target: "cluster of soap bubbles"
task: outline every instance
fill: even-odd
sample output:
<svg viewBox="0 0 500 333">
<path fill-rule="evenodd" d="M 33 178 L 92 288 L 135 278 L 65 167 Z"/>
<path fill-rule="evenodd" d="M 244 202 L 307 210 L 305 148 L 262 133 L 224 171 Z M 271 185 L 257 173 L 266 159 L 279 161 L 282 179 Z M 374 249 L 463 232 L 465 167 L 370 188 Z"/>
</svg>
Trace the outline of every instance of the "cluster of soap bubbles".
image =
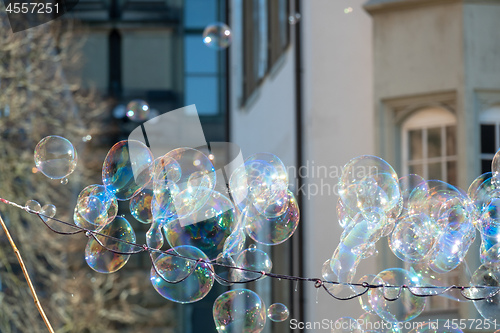
<svg viewBox="0 0 500 333">
<path fill-rule="evenodd" d="M 160 295 L 174 302 L 191 303 L 204 299 L 216 281 L 225 286 L 254 281 L 271 274 L 272 261 L 262 247 L 281 244 L 292 236 L 298 225 L 300 214 L 294 194 L 288 189 L 289 181 L 285 166 L 276 156 L 266 153 L 252 155 L 233 171 L 227 184 L 219 178 L 212 162 L 214 156 L 192 148 L 178 148 L 155 158 L 145 143 L 130 140 L 117 142 L 107 154 L 102 167 L 102 184 L 89 185 L 79 193 L 74 211 L 74 223 L 87 232 L 89 239 L 85 252 L 85 258 L 89 266 L 97 272 L 112 273 L 123 267 L 132 254 L 144 251 L 144 247 L 137 245 L 133 225 L 122 216 L 117 216 L 119 201 L 128 201 L 131 215 L 140 223 L 150 225 L 146 238 L 147 250 L 152 260 L 151 283 Z M 337 204 L 339 223 L 344 230 L 337 248 L 321 269 L 324 281 L 318 281 L 334 298 L 347 299 L 358 296 L 364 313 L 360 318 L 366 323 L 381 319 L 390 326 L 384 331 L 399 332 L 398 324 L 416 318 L 425 308 L 427 296 L 443 296 L 459 301 L 472 300 L 479 313 L 488 320 L 500 319 L 500 150 L 493 160 L 492 171 L 477 178 L 467 192 L 439 180 L 426 180 L 415 174 L 400 178 L 387 162 L 375 156 L 360 156 L 348 162 L 339 181 L 339 200 Z M 261 332 L 267 319 L 278 322 L 288 319 L 289 312 L 285 305 L 276 303 L 267 308 L 255 292 L 245 289 L 236 289 L 222 294 L 216 301 L 213 308 L 214 319 L 219 333 L 232 329 L 248 332 Z M 76 167 L 76 153 L 70 142 L 60 137 L 52 136 L 41 140 L 35 151 L 36 167 L 51 179 L 66 178 Z M 375 243 L 386 236 L 392 253 L 406 264 L 405 268 L 390 268 L 354 281 L 357 267 L 361 260 L 377 254 Z M 477 229 L 481 237 L 480 258 L 482 265 L 471 275 L 464 259 L 476 235 Z M 51 205 L 42 206 L 32 199 L 26 203 L 25 210 L 41 214 L 45 221 L 55 215 L 55 207 Z M 468 287 L 452 288 L 444 277 L 451 272 L 460 277 Z M 429 327 L 414 332 L 438 332 L 442 330 Z M 259 244 L 244 248 L 248 238 Z M 352 330 L 372 331 L 366 328 L 359 327 Z M 353 318 L 341 318 L 340 324 Z M 168 244 L 168 250 L 161 249 Z"/>
<path fill-rule="evenodd" d="M 300 215 L 295 196 L 288 189 L 288 176 L 285 166 L 275 155 L 264 153 L 252 155 L 233 172 L 227 184 L 216 176 L 216 170 L 212 162 L 213 154 L 209 157 L 199 150 L 185 147 L 175 149 L 155 158 L 149 148 L 139 140 L 118 141 L 109 151 L 102 166 L 102 184 L 87 185 L 77 196 L 73 217 L 75 225 L 87 232 L 89 238 L 85 251 L 85 259 L 90 268 L 101 273 L 113 273 L 124 267 L 132 254 L 144 251 L 144 247 L 138 245 L 133 225 L 123 216 L 117 216 L 120 202 L 128 201 L 131 215 L 140 223 L 150 225 L 146 238 L 147 249 L 152 261 L 150 280 L 156 291 L 166 299 L 179 303 L 191 303 L 201 300 L 209 293 L 215 281 L 225 286 L 257 280 L 271 272 L 272 262 L 269 255 L 254 244 L 245 249 L 247 238 L 266 246 L 281 244 L 292 236 L 298 225 Z M 263 329 L 267 318 L 276 322 L 285 321 L 290 313 L 284 304 L 276 303 L 267 309 L 258 294 L 246 289 L 239 289 L 222 294 L 214 304 L 214 319 L 220 332 L 226 332 L 228 327 L 237 327 L 238 331 L 259 332 Z M 38 168 L 52 178 L 65 177 L 74 170 L 76 155 L 71 144 L 65 138 L 55 137 L 67 146 L 58 155 L 46 153 L 46 138 L 38 145 L 35 153 Z M 147 105 L 144 101 L 131 101 L 127 115 L 143 121 L 141 113 Z M 51 217 L 56 215 L 33 200 L 25 204 L 28 211 Z M 51 161 L 62 156 L 66 157 L 64 163 Z M 68 154 L 73 153 L 75 158 L 70 162 Z M 163 252 L 162 247 L 168 243 L 169 248 Z M 219 181 L 223 186 L 216 186 Z"/>
<path fill-rule="evenodd" d="M 323 266 L 323 278 L 327 281 L 337 281 L 342 283 L 325 283 L 328 293 L 343 299 L 358 295 L 362 309 L 366 312 L 360 319 L 375 316 L 392 325 L 389 331 L 396 331 L 396 324 L 414 319 L 424 310 L 428 296 L 441 296 L 460 301 L 472 300 L 479 313 L 485 318 L 491 320 L 500 320 L 500 228 L 500 150 L 494 158 L 491 172 L 482 175 L 473 182 L 467 193 L 461 189 L 439 180 L 426 180 L 414 174 L 399 178 L 392 167 L 386 161 L 374 156 L 362 156 L 352 159 L 345 167 L 339 183 L 339 200 L 337 206 L 339 223 L 344 230 L 341 236 L 340 243 L 329 260 Z M 376 275 L 367 275 L 358 280 L 354 280 L 357 267 L 361 260 L 376 254 L 375 243 L 386 235 L 388 243 L 394 255 L 406 263 L 406 268 L 389 268 Z M 472 275 L 464 259 L 476 236 L 476 228 L 482 237 L 480 258 L 483 265 Z M 464 289 L 450 287 L 444 276 L 451 272 L 460 277 L 464 286 L 472 286 Z M 371 288 L 364 294 L 367 284 L 380 287 Z"/>
</svg>

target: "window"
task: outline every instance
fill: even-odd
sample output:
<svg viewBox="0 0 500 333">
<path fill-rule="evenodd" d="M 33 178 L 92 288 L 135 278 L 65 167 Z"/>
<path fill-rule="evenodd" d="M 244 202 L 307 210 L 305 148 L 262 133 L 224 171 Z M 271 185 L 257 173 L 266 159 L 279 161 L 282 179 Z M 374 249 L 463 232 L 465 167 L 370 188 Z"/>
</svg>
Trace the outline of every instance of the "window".
<svg viewBox="0 0 500 333">
<path fill-rule="evenodd" d="M 243 29 L 244 43 L 243 68 L 244 78 L 243 82 L 244 100 L 248 99 L 260 84 L 263 79 L 272 67 L 279 59 L 289 44 L 288 1 L 284 0 L 248 0 L 243 2 L 241 10 L 243 11 Z"/>
<path fill-rule="evenodd" d="M 493 157 L 500 146 L 500 106 L 497 106 L 482 112 L 480 116 L 480 147 L 481 169 L 481 173 L 491 172 L 491 165 Z"/>
<path fill-rule="evenodd" d="M 225 0 L 186 0 L 184 11 L 184 26 L 185 30 L 184 39 L 184 66 L 185 80 L 184 84 L 185 92 L 185 100 L 184 105 L 196 104 L 197 109 L 199 116 L 218 116 L 224 114 L 225 110 L 225 99 L 226 95 L 225 88 L 226 77 L 225 73 L 226 59 L 225 52 L 211 49 L 204 45 L 202 38 L 202 34 L 206 26 L 219 21 L 226 22 L 225 15 Z"/>
<path fill-rule="evenodd" d="M 437 108 L 428 108 L 419 111 L 410 116 L 404 123 L 402 127 L 402 148 L 403 166 L 404 174 L 417 174 L 427 179 L 435 179 L 442 180 L 454 185 L 457 185 L 457 160 L 456 137 L 456 120 L 453 114 L 445 109 Z"/>
</svg>

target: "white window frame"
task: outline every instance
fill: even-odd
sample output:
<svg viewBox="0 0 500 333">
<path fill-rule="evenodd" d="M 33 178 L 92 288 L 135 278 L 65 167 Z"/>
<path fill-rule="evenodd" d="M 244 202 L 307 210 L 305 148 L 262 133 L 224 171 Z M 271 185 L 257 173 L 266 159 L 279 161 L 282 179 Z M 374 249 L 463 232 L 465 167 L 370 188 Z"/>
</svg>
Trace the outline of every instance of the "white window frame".
<svg viewBox="0 0 500 333">
<path fill-rule="evenodd" d="M 419 175 L 428 180 L 428 165 L 431 163 L 441 163 L 441 170 L 442 180 L 447 181 L 448 177 L 447 173 L 446 162 L 457 162 L 457 155 L 446 156 L 446 127 L 451 126 L 457 126 L 457 120 L 453 113 L 443 108 L 431 107 L 418 110 L 405 120 L 401 128 L 401 136 L 402 140 L 401 153 L 402 158 L 403 174 L 409 174 L 409 167 L 413 164 L 423 165 L 423 175 Z M 441 127 L 441 157 L 427 158 L 427 128 Z M 422 159 L 409 162 L 409 151 L 408 147 L 409 141 L 409 134 L 410 130 L 422 130 L 422 141 L 423 154 Z"/>
</svg>

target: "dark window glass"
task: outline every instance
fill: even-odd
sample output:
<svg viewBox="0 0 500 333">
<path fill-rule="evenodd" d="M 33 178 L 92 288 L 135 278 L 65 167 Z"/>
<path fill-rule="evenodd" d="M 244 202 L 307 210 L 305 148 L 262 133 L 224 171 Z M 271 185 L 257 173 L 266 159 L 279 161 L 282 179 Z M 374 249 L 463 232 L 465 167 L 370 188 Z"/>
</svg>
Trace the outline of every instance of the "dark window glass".
<svg viewBox="0 0 500 333">
<path fill-rule="evenodd" d="M 446 129 L 446 152 L 447 156 L 452 156 L 457 154 L 456 149 L 456 126 L 447 126 Z"/>
<path fill-rule="evenodd" d="M 481 153 L 486 154 L 490 153 L 493 154 L 496 152 L 495 135 L 495 125 L 481 125 Z"/>
<path fill-rule="evenodd" d="M 441 127 L 436 127 L 438 128 L 429 128 L 427 131 L 428 158 L 437 157 L 441 157 L 442 155 L 441 146 L 442 148 L 441 141 Z"/>
<path fill-rule="evenodd" d="M 441 162 L 436 162 L 438 163 L 429 163 L 428 166 L 428 179 L 431 180 L 435 179 L 439 180 L 443 179 L 442 176 L 442 171 L 441 166 L 442 166 Z"/>
<path fill-rule="evenodd" d="M 415 164 L 417 165 L 413 165 L 409 166 L 409 173 L 411 174 L 415 174 L 419 175 L 423 177 L 423 165 L 421 164 Z"/>
<path fill-rule="evenodd" d="M 492 160 L 488 159 L 482 159 L 481 162 L 481 167 L 482 173 L 491 172 L 491 168 Z"/>
<path fill-rule="evenodd" d="M 217 0 L 185 0 L 185 6 L 184 10 L 185 16 L 185 27 L 189 29 L 204 29 L 208 25 L 217 22 L 217 12 L 218 8 L 217 4 Z M 201 34 L 200 36 L 199 36 L 201 41 Z"/>
<path fill-rule="evenodd" d="M 422 130 L 418 129 L 419 130 L 410 130 L 409 133 L 409 157 L 410 161 L 413 160 L 422 159 L 423 157 L 422 136 Z"/>
<path fill-rule="evenodd" d="M 454 161 L 449 161 L 451 162 L 447 162 L 447 182 L 453 185 L 457 185 L 457 163 Z"/>
</svg>

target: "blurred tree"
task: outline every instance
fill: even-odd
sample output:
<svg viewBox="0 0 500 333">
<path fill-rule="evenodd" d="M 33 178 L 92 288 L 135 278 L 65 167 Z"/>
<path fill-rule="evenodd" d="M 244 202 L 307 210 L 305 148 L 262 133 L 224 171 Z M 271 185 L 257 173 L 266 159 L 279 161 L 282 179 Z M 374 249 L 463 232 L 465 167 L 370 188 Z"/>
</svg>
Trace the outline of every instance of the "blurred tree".
<svg viewBox="0 0 500 333">
<path fill-rule="evenodd" d="M 14 34 L 10 29 L 4 8 L 0 9 L 0 197 L 22 204 L 32 198 L 43 204 L 53 203 L 59 209 L 56 217 L 71 222 L 76 196 L 87 184 L 100 182 L 100 166 L 108 148 L 100 144 L 108 115 L 108 105 L 93 91 L 81 89 L 78 72 L 83 61 L 81 49 L 84 42 L 83 28 L 68 20 L 57 20 L 44 25 Z M 83 256 L 87 238 L 82 235 L 72 236 L 60 236 L 49 231 L 38 218 L 23 211 L 1 204 L 0 213 L 8 225 L 27 266 L 49 320 L 57 332 L 152 332 L 160 326 L 165 333 L 172 324 L 172 305 L 157 295 L 149 282 L 149 270 L 139 263 L 145 257 L 133 256 L 132 268 L 116 274 L 104 275 L 93 272 L 85 263 Z M 36 308 L 15 256 L 2 232 L 0 236 L 0 332 L 45 332 L 46 329 Z M 59 135 L 71 140 L 78 153 L 78 169 L 70 176 L 68 185 L 47 178 L 34 168 L 33 151 L 37 141 L 48 135 Z"/>
</svg>

